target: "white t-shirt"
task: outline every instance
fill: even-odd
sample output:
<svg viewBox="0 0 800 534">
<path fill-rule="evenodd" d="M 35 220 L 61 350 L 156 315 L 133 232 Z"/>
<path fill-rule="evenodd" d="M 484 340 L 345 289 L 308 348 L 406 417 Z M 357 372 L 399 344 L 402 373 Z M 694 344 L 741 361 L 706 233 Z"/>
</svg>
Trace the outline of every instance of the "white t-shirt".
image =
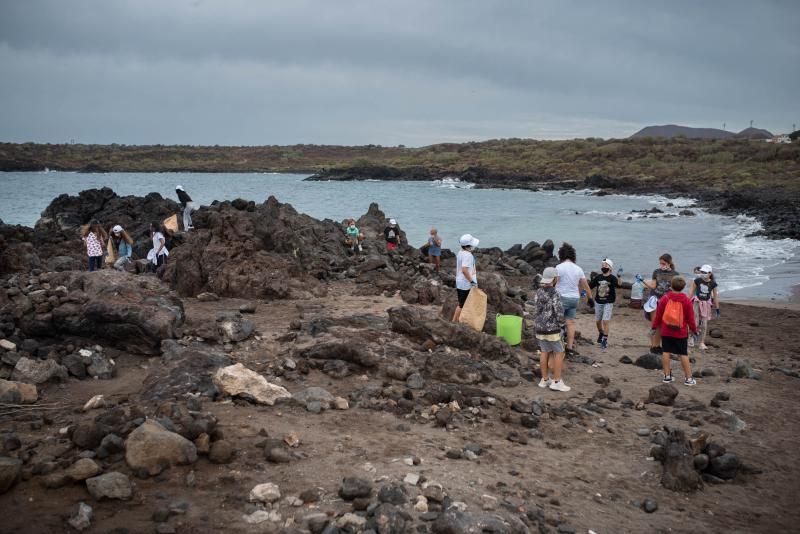
<svg viewBox="0 0 800 534">
<path fill-rule="evenodd" d="M 579 283 L 581 279 L 585 279 L 584 270 L 571 261 L 566 261 L 561 263 L 556 267 L 559 279 L 556 288 L 558 292 L 562 297 L 571 298 L 579 298 L 580 294 Z"/>
<path fill-rule="evenodd" d="M 473 254 L 470 252 L 463 249 L 457 253 L 456 272 L 456 289 L 467 290 L 471 289 L 471 277 L 476 279 L 475 260 Z M 470 279 L 466 278 L 462 270 L 462 267 L 466 267 L 471 275 Z"/>
</svg>

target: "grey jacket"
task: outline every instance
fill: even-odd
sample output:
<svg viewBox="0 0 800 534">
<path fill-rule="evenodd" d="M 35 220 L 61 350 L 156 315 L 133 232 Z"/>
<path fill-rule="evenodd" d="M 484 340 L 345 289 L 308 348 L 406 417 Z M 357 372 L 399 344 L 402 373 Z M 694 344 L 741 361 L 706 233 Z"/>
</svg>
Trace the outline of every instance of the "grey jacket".
<svg viewBox="0 0 800 534">
<path fill-rule="evenodd" d="M 564 311 L 560 296 L 554 287 L 548 286 L 546 287 L 541 287 L 537 290 L 536 297 L 534 321 L 534 329 L 536 334 L 552 334 L 559 333 L 564 325 Z"/>
</svg>

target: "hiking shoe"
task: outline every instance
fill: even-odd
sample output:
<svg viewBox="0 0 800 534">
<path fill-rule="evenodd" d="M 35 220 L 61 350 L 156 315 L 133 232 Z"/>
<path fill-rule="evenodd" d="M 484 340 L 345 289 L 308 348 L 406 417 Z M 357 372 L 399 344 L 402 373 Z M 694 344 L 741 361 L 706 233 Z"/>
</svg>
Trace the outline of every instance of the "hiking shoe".
<svg viewBox="0 0 800 534">
<path fill-rule="evenodd" d="M 567 348 L 565 352 L 566 356 L 575 356 L 580 354 L 573 348 Z"/>
<path fill-rule="evenodd" d="M 650 351 L 652 354 L 661 355 L 663 354 L 663 351 L 661 347 L 652 347 L 651 346 Z"/>
<path fill-rule="evenodd" d="M 541 388 L 546 388 L 551 385 L 552 381 L 553 380 L 542 378 L 539 383 L 538 386 Z"/>
<path fill-rule="evenodd" d="M 598 337 L 596 342 L 599 344 L 601 343 L 604 336 L 604 334 L 599 332 Z"/>
<path fill-rule="evenodd" d="M 673 382 L 674 379 L 673 379 L 672 375 L 665 375 L 663 379 L 662 378 L 662 382 L 666 383 L 670 383 Z"/>
<path fill-rule="evenodd" d="M 696 380 L 693 378 L 686 378 L 684 382 L 684 385 L 687 386 L 692 386 L 696 385 Z"/>
<path fill-rule="evenodd" d="M 693 348 L 695 345 L 695 341 L 693 336 L 690 336 L 688 340 L 688 347 Z"/>
<path fill-rule="evenodd" d="M 559 381 L 554 381 L 550 384 L 549 389 L 556 391 L 567 392 L 571 390 L 571 388 L 565 384 L 563 380 Z"/>
<path fill-rule="evenodd" d="M 701 343 L 699 346 L 700 349 L 704 351 L 706 351 L 708 348 L 706 344 L 705 343 Z"/>
<path fill-rule="evenodd" d="M 603 350 L 607 349 L 608 347 L 608 337 L 604 336 L 600 342 L 600 345 Z"/>
</svg>

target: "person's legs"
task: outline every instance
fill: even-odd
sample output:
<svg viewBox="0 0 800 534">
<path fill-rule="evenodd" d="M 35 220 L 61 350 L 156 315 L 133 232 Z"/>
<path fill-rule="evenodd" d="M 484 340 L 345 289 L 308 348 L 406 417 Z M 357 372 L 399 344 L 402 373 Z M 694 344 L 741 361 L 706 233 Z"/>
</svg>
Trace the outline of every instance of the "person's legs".
<svg viewBox="0 0 800 534">
<path fill-rule="evenodd" d="M 691 364 L 688 355 L 680 355 L 680 363 L 686 379 L 692 379 L 692 373 Z"/>
<path fill-rule="evenodd" d="M 115 263 L 114 264 L 114 268 L 119 271 L 123 271 L 125 267 L 125 266 L 130 260 L 130 258 L 126 256 L 120 257 L 122 258 L 117 259 Z"/>
<path fill-rule="evenodd" d="M 456 323 L 459 322 L 461 311 L 461 306 L 457 306 L 455 310 L 454 315 L 452 321 Z"/>
<path fill-rule="evenodd" d="M 95 270 L 94 263 L 94 257 L 92 256 L 88 256 L 88 271 L 91 272 Z"/>
<path fill-rule="evenodd" d="M 661 334 L 660 329 L 656 329 L 656 331 L 651 338 L 651 352 L 658 353 L 661 349 Z"/>
<path fill-rule="evenodd" d="M 575 327 L 573 319 L 565 319 L 567 337 L 566 344 L 567 351 L 574 351 L 573 346 L 575 334 Z"/>
<path fill-rule="evenodd" d="M 662 352 L 662 366 L 665 377 L 671 377 L 671 354 L 667 352 Z"/>
<path fill-rule="evenodd" d="M 441 256 L 437 255 L 438 256 L 434 256 L 434 259 L 435 271 L 439 271 L 440 270 L 441 260 Z"/>
<path fill-rule="evenodd" d="M 609 333 L 610 321 L 608 320 L 603 320 L 602 323 L 602 331 L 605 337 L 608 337 Z"/>
<path fill-rule="evenodd" d="M 550 381 L 550 371 L 549 364 L 550 358 L 554 353 L 546 351 L 541 351 L 540 356 L 540 367 L 543 381 Z"/>
<path fill-rule="evenodd" d="M 699 347 L 704 350 L 707 348 L 705 344 L 705 339 L 707 335 L 708 327 L 708 320 L 701 317 L 700 322 L 698 329 L 699 337 Z"/>
<path fill-rule="evenodd" d="M 564 359 L 565 353 L 561 352 L 559 353 L 554 353 L 552 357 L 553 359 L 553 379 L 557 382 L 561 380 Z"/>
</svg>

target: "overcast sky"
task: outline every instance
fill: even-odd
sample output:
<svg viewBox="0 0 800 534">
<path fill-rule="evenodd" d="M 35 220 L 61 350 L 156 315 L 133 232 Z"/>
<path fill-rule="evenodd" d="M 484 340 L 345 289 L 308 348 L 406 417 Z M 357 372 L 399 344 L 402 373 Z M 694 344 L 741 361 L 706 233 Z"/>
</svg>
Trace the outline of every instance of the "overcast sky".
<svg viewBox="0 0 800 534">
<path fill-rule="evenodd" d="M 293 143 L 420 145 L 509 137 L 552 139 L 583 137 L 626 137 L 645 125 L 673 123 L 740 130 L 750 124 L 783 133 L 800 121 L 800 1 L 634 1 L 340 0 L 128 0 L 0 0 L 0 141 L 75 142 L 87 143 L 260 145 Z"/>
</svg>

